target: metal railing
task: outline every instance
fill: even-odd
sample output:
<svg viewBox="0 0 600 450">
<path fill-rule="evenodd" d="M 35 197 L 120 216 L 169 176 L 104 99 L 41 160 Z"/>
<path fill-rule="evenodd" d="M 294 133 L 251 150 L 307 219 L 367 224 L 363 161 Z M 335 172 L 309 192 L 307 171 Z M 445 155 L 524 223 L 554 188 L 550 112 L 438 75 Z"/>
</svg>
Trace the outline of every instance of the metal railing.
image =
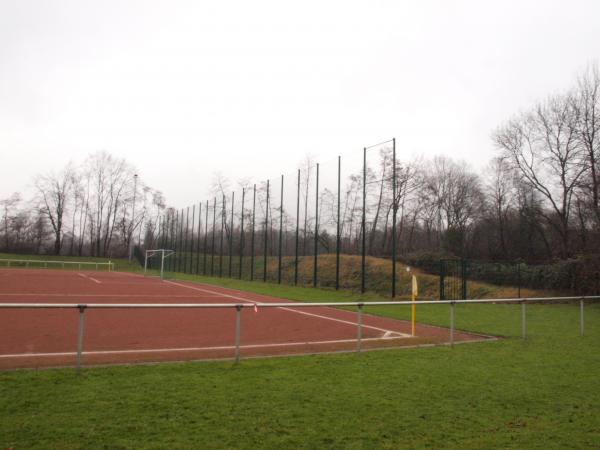
<svg viewBox="0 0 600 450">
<path fill-rule="evenodd" d="M 0 265 L 4 264 L 5 267 L 26 267 L 24 268 L 34 267 L 53 268 L 49 266 L 59 267 L 63 269 L 68 268 L 72 268 L 76 265 L 79 271 L 83 268 L 87 268 L 94 267 L 96 271 L 100 268 L 107 268 L 108 271 L 114 271 L 114 263 L 110 262 L 101 262 L 67 261 L 41 260 L 19 259 L 0 259 Z"/>
<path fill-rule="evenodd" d="M 358 302 L 331 302 L 309 303 L 296 302 L 274 303 L 251 302 L 243 303 L 153 303 L 142 304 L 130 303 L 90 303 L 84 304 L 62 303 L 0 303 L 0 309 L 79 309 L 79 315 L 77 339 L 76 373 L 79 374 L 81 369 L 81 357 L 83 350 L 84 316 L 86 309 L 130 309 L 169 308 L 220 309 L 224 308 L 236 310 L 235 331 L 235 350 L 234 359 L 237 364 L 240 359 L 240 345 L 241 311 L 245 308 L 303 308 L 326 307 L 357 307 L 357 341 L 356 352 L 361 352 L 362 334 L 362 323 L 363 307 L 368 306 L 382 306 L 437 305 L 446 304 L 450 306 L 449 344 L 454 346 L 455 322 L 455 304 L 509 304 L 513 303 L 521 305 L 521 338 L 526 340 L 526 303 L 546 303 L 571 302 L 578 301 L 580 309 L 580 335 L 584 336 L 584 305 L 586 301 L 591 302 L 600 300 L 600 296 L 572 296 L 565 297 L 490 299 L 458 300 L 421 300 L 416 302 L 410 301 L 380 301 Z"/>
</svg>

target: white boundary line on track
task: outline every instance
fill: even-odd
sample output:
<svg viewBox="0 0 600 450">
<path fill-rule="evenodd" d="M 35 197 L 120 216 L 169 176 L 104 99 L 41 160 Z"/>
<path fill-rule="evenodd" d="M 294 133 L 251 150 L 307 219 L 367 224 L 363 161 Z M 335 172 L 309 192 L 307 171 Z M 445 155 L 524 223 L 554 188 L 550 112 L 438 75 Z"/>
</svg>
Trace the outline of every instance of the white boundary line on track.
<svg viewBox="0 0 600 450">
<path fill-rule="evenodd" d="M 236 349 L 233 344 L 228 346 L 193 347 L 181 348 L 149 349 L 111 350 L 87 351 L 83 351 L 81 355 L 101 355 L 124 354 L 149 353 L 162 353 L 177 352 L 200 351 L 231 350 Z M 257 344 L 241 345 L 239 349 L 269 348 L 310 345 L 340 344 L 345 343 L 356 343 L 357 339 L 343 339 L 339 340 L 310 341 L 302 342 L 275 343 L 267 344 Z M 71 356 L 78 354 L 75 352 L 50 352 L 48 353 L 32 353 L 10 354 L 0 354 L 0 358 L 8 359 L 13 358 L 42 357 Z M 362 341 L 387 341 L 400 339 L 404 339 L 406 336 L 397 336 L 393 337 L 373 338 L 363 338 Z"/>
<path fill-rule="evenodd" d="M 102 283 L 98 280 L 94 278 L 83 273 L 79 272 L 78 275 L 83 278 L 88 279 L 98 284 L 100 284 Z"/>
<path fill-rule="evenodd" d="M 242 301 L 246 303 L 256 304 L 257 302 L 237 296 L 218 292 L 207 289 L 190 286 L 167 280 L 163 281 L 170 284 L 216 295 Z M 358 323 L 321 315 L 307 312 L 285 307 L 280 307 L 276 308 L 279 309 L 299 314 L 323 319 L 350 325 L 356 327 Z M 368 325 L 362 324 L 362 327 L 382 332 L 384 335 L 392 333 L 401 337 L 410 337 L 410 335 L 396 331 Z"/>
</svg>

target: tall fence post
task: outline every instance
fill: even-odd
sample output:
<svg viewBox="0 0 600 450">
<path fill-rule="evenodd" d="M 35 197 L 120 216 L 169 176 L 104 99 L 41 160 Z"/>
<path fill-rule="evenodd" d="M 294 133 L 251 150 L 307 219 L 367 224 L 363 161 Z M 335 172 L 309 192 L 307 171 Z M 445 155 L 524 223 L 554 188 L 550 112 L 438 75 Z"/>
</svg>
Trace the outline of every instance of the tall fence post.
<svg viewBox="0 0 600 450">
<path fill-rule="evenodd" d="M 319 206 L 319 162 L 316 165 L 316 177 L 315 210 L 315 225 L 314 248 L 314 253 L 313 276 L 313 287 L 317 287 L 318 273 L 318 244 L 319 222 L 318 208 Z"/>
<path fill-rule="evenodd" d="M 200 248 L 201 226 L 202 203 L 202 202 L 199 202 L 198 215 L 197 239 L 196 248 L 196 275 L 200 274 L 199 273 L 200 253 Z"/>
<path fill-rule="evenodd" d="M 188 243 L 189 221 L 189 205 L 186 209 L 186 216 L 184 240 L 183 251 L 183 272 L 186 273 L 188 272 L 187 268 L 188 256 L 186 253 L 188 250 Z"/>
<path fill-rule="evenodd" d="M 241 317 L 241 313 L 242 307 L 239 303 L 236 307 L 236 313 L 235 336 L 235 364 L 239 363 L 240 355 L 240 339 Z"/>
<path fill-rule="evenodd" d="M 189 273 L 192 274 L 193 272 L 193 263 L 194 257 L 193 259 L 194 251 L 194 234 L 195 212 L 195 203 L 192 207 L 192 217 L 190 235 L 190 240 L 189 261 Z"/>
<path fill-rule="evenodd" d="M 521 304 L 521 314 L 522 334 L 522 339 L 526 339 L 526 304 L 525 300 L 524 300 L 520 302 Z"/>
<path fill-rule="evenodd" d="M 215 239 L 216 217 L 216 197 L 214 197 L 213 204 L 213 221 L 212 232 L 211 253 L 211 268 L 210 272 L 211 276 L 214 276 L 214 269 L 215 247 Z"/>
<path fill-rule="evenodd" d="M 301 172 L 298 168 L 297 191 L 297 207 L 296 222 L 295 245 L 295 252 L 294 275 L 294 285 L 298 285 L 298 266 L 299 260 L 298 256 L 299 246 L 299 227 L 300 205 L 300 182 Z"/>
<path fill-rule="evenodd" d="M 356 352 L 359 353 L 361 352 L 362 338 L 362 322 L 363 306 L 364 306 L 361 302 L 359 305 L 358 303 L 357 322 L 357 345 Z"/>
<path fill-rule="evenodd" d="M 363 151 L 363 188 L 362 221 L 361 225 L 362 231 L 362 241 L 361 264 L 361 293 L 365 293 L 365 272 L 366 236 L 366 146 Z"/>
<path fill-rule="evenodd" d="M 244 222 L 244 217 L 245 195 L 245 188 L 243 188 L 242 191 L 241 214 L 240 240 L 239 245 L 239 279 L 242 279 L 243 267 L 244 245 L 245 245 Z"/>
<path fill-rule="evenodd" d="M 267 282 L 267 275 L 268 243 L 268 234 L 269 228 L 268 224 L 269 210 L 269 205 L 270 189 L 269 180 L 267 180 L 266 204 L 265 213 L 265 219 L 264 242 L 264 249 L 263 272 L 263 282 Z"/>
<path fill-rule="evenodd" d="M 183 240 L 184 236 L 183 230 L 184 218 L 183 208 L 182 208 L 180 216 L 181 218 L 180 222 L 179 239 L 179 245 L 178 249 L 179 249 L 177 260 L 177 272 L 181 272 L 181 267 L 183 248 L 184 250 L 184 244 Z"/>
<path fill-rule="evenodd" d="M 282 262 L 283 240 L 283 204 L 284 182 L 284 175 L 281 175 L 281 182 L 280 205 L 280 213 L 279 236 L 278 269 L 278 283 L 281 284 L 282 268 Z"/>
<path fill-rule="evenodd" d="M 223 277 L 223 260 L 224 252 L 223 254 L 224 236 L 225 229 L 226 213 L 226 198 L 223 193 L 222 199 L 221 220 L 221 227 L 219 253 L 219 277 Z"/>
<path fill-rule="evenodd" d="M 584 298 L 580 299 L 580 336 L 584 336 Z"/>
<path fill-rule="evenodd" d="M 203 274 L 207 276 L 207 266 L 208 244 L 208 232 L 209 210 L 209 200 L 206 200 L 205 217 L 205 230 L 204 237 L 203 260 Z"/>
<path fill-rule="evenodd" d="M 83 347 L 84 320 L 84 312 L 87 305 L 78 305 L 79 313 L 78 333 L 77 340 L 77 345 L 76 368 L 76 375 L 80 375 L 81 367 L 81 359 Z"/>
<path fill-rule="evenodd" d="M 339 284 L 340 262 L 341 240 L 340 231 L 340 211 L 341 189 L 341 156 L 338 156 L 338 167 L 337 190 L 337 206 L 336 241 L 336 266 L 335 285 L 335 289 L 339 291 Z"/>
<path fill-rule="evenodd" d="M 229 277 L 232 278 L 232 270 L 233 248 L 233 237 L 234 215 L 234 208 L 235 196 L 235 192 L 232 192 L 231 209 L 230 229 L 229 238 L 229 256 L 228 269 Z"/>
<path fill-rule="evenodd" d="M 256 183 L 253 186 L 253 199 L 252 216 L 251 239 L 251 244 L 250 267 L 250 281 L 254 281 L 254 269 L 255 247 L 255 217 L 256 195 Z"/>
<path fill-rule="evenodd" d="M 454 344 L 454 329 L 455 303 L 453 300 L 450 304 L 450 345 L 453 346 Z"/>
<path fill-rule="evenodd" d="M 392 222 L 392 288 L 391 295 L 394 299 L 396 295 L 396 229 L 397 205 L 397 200 L 396 159 L 396 152 L 395 137 L 393 140 L 393 148 L 392 189 L 393 193 L 392 198 L 392 215 L 393 213 Z"/>
</svg>

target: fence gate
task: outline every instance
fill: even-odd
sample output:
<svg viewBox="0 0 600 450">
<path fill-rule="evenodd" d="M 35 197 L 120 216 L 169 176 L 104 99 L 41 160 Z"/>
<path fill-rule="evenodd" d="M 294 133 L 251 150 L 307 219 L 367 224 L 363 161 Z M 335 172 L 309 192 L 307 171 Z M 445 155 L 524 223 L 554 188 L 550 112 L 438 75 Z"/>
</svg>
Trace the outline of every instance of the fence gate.
<svg viewBox="0 0 600 450">
<path fill-rule="evenodd" d="M 440 300 L 458 300 L 467 298 L 467 260 L 461 259 L 444 259 L 440 261 L 440 275 L 439 296 Z"/>
</svg>

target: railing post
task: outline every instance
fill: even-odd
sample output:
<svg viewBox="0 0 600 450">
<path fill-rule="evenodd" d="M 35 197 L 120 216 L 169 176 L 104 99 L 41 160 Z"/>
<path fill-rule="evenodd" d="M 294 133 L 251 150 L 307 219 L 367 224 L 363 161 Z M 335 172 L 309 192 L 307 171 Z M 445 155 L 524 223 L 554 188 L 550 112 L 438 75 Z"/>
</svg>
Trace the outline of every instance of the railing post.
<svg viewBox="0 0 600 450">
<path fill-rule="evenodd" d="M 450 303 L 450 345 L 453 346 L 454 344 L 454 311 L 455 303 L 454 301 Z"/>
<path fill-rule="evenodd" d="M 78 305 L 79 313 L 79 320 L 77 342 L 77 346 L 76 369 L 76 375 L 80 375 L 81 365 L 81 358 L 83 347 L 84 318 L 84 312 L 87 305 Z"/>
<path fill-rule="evenodd" d="M 359 353 L 361 352 L 362 336 L 362 320 L 363 306 L 365 306 L 362 303 L 358 304 L 358 311 L 357 316 L 358 314 L 357 323 L 357 345 L 356 352 Z"/>
<path fill-rule="evenodd" d="M 580 299 L 580 335 L 583 336 L 584 336 L 584 298 Z"/>
<path fill-rule="evenodd" d="M 520 302 L 521 304 L 521 309 L 522 335 L 522 339 L 526 339 L 526 304 L 524 300 Z"/>
<path fill-rule="evenodd" d="M 242 305 L 238 304 L 236 306 L 236 314 L 235 337 L 235 364 L 239 363 L 240 355 L 240 333 L 241 317 L 241 313 Z"/>
</svg>

